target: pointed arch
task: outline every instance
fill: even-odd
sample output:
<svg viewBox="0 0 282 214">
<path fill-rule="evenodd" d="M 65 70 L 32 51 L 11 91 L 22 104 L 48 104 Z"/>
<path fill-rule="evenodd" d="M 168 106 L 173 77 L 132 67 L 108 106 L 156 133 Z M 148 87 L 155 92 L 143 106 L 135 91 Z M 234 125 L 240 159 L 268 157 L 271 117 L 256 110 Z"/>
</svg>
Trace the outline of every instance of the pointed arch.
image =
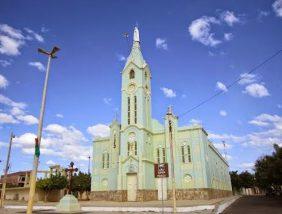
<svg viewBox="0 0 282 214">
<path fill-rule="evenodd" d="M 135 74 L 134 70 L 130 70 L 129 74 L 129 78 L 132 79 L 134 79 L 135 78 Z"/>
</svg>

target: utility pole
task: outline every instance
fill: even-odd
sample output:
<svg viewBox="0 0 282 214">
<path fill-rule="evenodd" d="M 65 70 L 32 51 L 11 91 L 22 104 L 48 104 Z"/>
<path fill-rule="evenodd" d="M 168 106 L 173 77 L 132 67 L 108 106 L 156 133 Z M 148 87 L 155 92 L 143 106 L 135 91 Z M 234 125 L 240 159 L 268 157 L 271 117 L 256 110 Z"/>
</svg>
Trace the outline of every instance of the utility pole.
<svg viewBox="0 0 282 214">
<path fill-rule="evenodd" d="M 173 207 L 173 213 L 176 213 L 176 196 L 175 179 L 174 162 L 174 158 L 173 143 L 172 126 L 172 119 L 173 115 L 172 113 L 172 109 L 171 105 L 168 109 L 167 115 L 169 128 L 169 141 L 170 147 L 171 165 L 172 183 L 172 189 Z"/>
<path fill-rule="evenodd" d="M 8 152 L 7 156 L 6 165 L 4 173 L 3 181 L 2 185 L 1 196 L 1 201 L 0 208 L 3 208 L 4 207 L 5 195 L 6 186 L 8 170 L 9 170 L 10 155 L 11 151 L 12 143 L 13 138 L 15 138 L 15 135 L 11 131 L 10 138 Z"/>
<path fill-rule="evenodd" d="M 224 139 L 222 142 L 224 147 L 224 152 L 226 162 L 227 160 L 226 146 Z"/>
<path fill-rule="evenodd" d="M 29 193 L 27 210 L 26 214 L 32 214 L 34 198 L 36 186 L 36 182 L 38 166 L 39 162 L 40 150 L 40 145 L 41 141 L 42 133 L 43 122 L 45 109 L 47 89 L 49 76 L 50 66 L 51 59 L 52 59 L 56 58 L 55 53 L 60 50 L 59 48 L 55 46 L 50 53 L 44 50 L 39 48 L 37 52 L 42 53 L 48 56 L 48 60 L 45 79 L 41 105 L 39 121 L 38 126 L 38 132 L 37 137 L 35 140 L 35 151 L 33 165 L 33 169 L 31 173 L 30 182 L 30 188 Z"/>
</svg>

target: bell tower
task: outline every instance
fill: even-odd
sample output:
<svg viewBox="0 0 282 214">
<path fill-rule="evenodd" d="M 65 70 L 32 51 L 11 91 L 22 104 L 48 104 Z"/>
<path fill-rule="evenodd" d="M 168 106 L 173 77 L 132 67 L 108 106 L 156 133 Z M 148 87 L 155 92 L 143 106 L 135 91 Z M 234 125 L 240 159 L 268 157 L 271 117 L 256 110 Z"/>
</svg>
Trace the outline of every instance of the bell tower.
<svg viewBox="0 0 282 214">
<path fill-rule="evenodd" d="M 141 52 L 139 31 L 136 26 L 134 29 L 133 43 L 130 55 L 128 57 L 124 68 L 122 72 L 122 121 L 121 119 L 122 130 L 129 126 L 135 126 L 139 128 L 151 129 L 151 73 L 147 63 L 144 59 Z"/>
</svg>

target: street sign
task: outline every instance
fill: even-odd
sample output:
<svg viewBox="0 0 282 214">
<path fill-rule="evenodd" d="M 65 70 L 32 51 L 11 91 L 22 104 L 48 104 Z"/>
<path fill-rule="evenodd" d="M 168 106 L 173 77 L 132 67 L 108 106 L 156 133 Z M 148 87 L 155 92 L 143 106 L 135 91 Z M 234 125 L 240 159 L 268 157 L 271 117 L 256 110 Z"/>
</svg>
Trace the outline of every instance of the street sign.
<svg viewBox="0 0 282 214">
<path fill-rule="evenodd" d="M 157 164 L 154 164 L 154 170 L 155 178 L 158 178 L 169 177 L 168 164 L 166 163 L 161 163 Z"/>
</svg>

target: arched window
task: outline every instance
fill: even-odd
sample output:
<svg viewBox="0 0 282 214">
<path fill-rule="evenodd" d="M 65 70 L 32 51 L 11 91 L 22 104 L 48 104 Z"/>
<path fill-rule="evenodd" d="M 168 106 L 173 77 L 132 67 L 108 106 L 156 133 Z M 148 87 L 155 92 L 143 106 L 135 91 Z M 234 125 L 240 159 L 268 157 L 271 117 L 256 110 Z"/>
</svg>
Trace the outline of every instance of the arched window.
<svg viewBox="0 0 282 214">
<path fill-rule="evenodd" d="M 116 133 L 114 133 L 113 146 L 113 148 L 116 148 Z"/>
<path fill-rule="evenodd" d="M 128 126 L 130 123 L 130 98 L 129 96 L 127 100 L 128 102 Z"/>
<path fill-rule="evenodd" d="M 108 169 L 109 167 L 109 153 L 108 152 L 104 152 L 102 155 L 102 168 L 104 169 Z"/>
<path fill-rule="evenodd" d="M 147 80 L 148 75 L 146 71 L 145 74 L 145 80 Z"/>
<path fill-rule="evenodd" d="M 134 70 L 131 70 L 129 74 L 129 78 L 132 79 L 136 78 L 135 77 L 135 73 Z"/>
<path fill-rule="evenodd" d="M 181 146 L 181 152 L 182 162 L 185 163 L 190 163 L 192 162 L 191 153 L 190 146 L 188 145 L 185 145 Z"/>
<path fill-rule="evenodd" d="M 134 96 L 134 121 L 136 125 L 137 123 L 137 96 Z"/>
</svg>

